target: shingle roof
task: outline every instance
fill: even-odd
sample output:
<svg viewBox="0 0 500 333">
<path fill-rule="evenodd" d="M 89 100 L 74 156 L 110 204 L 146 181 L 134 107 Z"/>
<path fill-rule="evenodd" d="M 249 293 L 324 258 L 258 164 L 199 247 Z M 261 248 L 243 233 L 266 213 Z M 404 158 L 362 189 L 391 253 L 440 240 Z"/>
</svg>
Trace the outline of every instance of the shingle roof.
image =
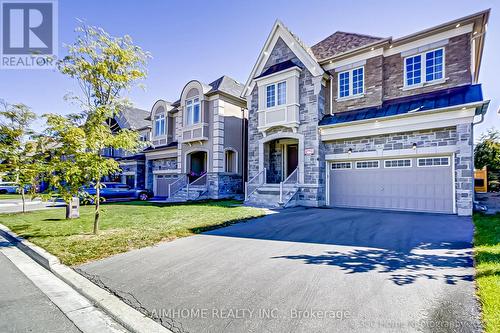
<svg viewBox="0 0 500 333">
<path fill-rule="evenodd" d="M 244 86 L 240 83 L 233 79 L 225 75 L 208 84 L 212 88 L 206 93 L 222 92 L 239 98 L 241 96 Z"/>
<path fill-rule="evenodd" d="M 136 108 L 128 107 L 120 111 L 115 119 L 120 123 L 120 128 L 128 128 L 134 130 L 141 129 L 151 124 L 148 120 L 151 112 L 144 110 Z"/>
<path fill-rule="evenodd" d="M 150 146 L 146 148 L 143 150 L 144 152 L 147 151 L 159 150 L 176 147 L 178 146 L 178 142 L 176 141 L 174 142 L 170 142 L 169 144 L 160 146 L 156 146 L 154 147 Z"/>
<path fill-rule="evenodd" d="M 434 109 L 455 106 L 475 102 L 479 102 L 483 100 L 481 85 L 470 85 L 442 90 L 414 96 L 385 101 L 380 107 L 372 107 L 338 113 L 334 115 L 325 115 L 318 125 L 330 125 L 355 121 L 386 117 L 389 116 L 427 111 Z M 476 111 L 484 112 L 485 110 L 481 109 Z"/>
<path fill-rule="evenodd" d="M 296 66 L 298 65 L 291 60 L 286 60 L 286 61 L 279 63 L 276 64 L 271 66 L 258 76 L 254 79 L 263 77 L 291 68 Z"/>
<path fill-rule="evenodd" d="M 338 31 L 324 39 L 310 48 L 318 60 L 321 61 L 329 58 L 341 53 L 366 45 L 385 39 L 383 38 L 366 35 Z"/>
</svg>

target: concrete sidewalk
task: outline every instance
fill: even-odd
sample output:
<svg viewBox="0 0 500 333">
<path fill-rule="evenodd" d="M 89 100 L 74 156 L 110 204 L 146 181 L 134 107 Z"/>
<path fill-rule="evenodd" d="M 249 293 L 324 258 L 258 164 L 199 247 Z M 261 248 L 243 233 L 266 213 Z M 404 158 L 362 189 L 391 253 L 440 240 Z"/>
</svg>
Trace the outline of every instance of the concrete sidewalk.
<svg viewBox="0 0 500 333">
<path fill-rule="evenodd" d="M 128 331 L 114 321 L 72 288 L 34 261 L 21 251 L 12 243 L 0 236 L 0 265 L 2 273 L 2 287 L 0 293 L 0 308 L 2 308 L 2 319 L 0 323 L 0 332 L 36 331 L 41 332 L 90 332 L 123 333 Z"/>
</svg>

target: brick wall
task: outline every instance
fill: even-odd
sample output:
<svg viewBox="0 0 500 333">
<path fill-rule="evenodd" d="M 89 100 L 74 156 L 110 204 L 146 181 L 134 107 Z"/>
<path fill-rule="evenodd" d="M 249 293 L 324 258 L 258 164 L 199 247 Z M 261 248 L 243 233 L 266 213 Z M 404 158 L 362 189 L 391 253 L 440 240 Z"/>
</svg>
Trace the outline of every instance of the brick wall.
<svg viewBox="0 0 500 333">
<path fill-rule="evenodd" d="M 400 53 L 385 58 L 383 68 L 383 96 L 384 100 L 394 99 L 395 98 L 420 94 L 467 84 L 471 84 L 471 76 L 470 65 L 471 57 L 470 34 L 466 34 L 450 38 L 448 44 L 444 46 L 445 52 L 445 77 L 448 78 L 445 83 L 407 90 L 402 90 L 404 83 L 404 69 L 403 58 Z"/>
</svg>

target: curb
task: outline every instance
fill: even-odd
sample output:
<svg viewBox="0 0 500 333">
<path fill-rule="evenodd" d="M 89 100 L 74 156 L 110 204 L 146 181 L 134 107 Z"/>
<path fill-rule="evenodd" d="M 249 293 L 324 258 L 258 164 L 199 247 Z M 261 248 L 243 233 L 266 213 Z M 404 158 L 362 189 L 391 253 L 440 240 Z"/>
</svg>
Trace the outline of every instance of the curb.
<svg viewBox="0 0 500 333">
<path fill-rule="evenodd" d="M 130 331 L 136 333 L 172 333 L 170 330 L 126 304 L 117 297 L 105 290 L 99 287 L 69 267 L 61 263 L 58 258 L 43 249 L 24 239 L 13 232 L 6 226 L 0 224 L 0 234 L 7 239 L 28 256 L 62 280 L 97 306 L 117 322 Z"/>
</svg>

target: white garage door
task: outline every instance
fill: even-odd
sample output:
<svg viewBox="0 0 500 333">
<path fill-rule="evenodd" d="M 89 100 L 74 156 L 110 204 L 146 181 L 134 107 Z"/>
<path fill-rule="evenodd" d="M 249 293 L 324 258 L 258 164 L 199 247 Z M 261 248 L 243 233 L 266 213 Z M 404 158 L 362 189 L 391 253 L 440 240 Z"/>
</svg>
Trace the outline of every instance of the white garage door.
<svg viewBox="0 0 500 333">
<path fill-rule="evenodd" d="M 168 197 L 169 195 L 169 190 L 168 188 L 170 183 L 173 183 L 177 178 L 177 176 L 173 175 L 155 175 L 155 196 L 164 197 Z"/>
<path fill-rule="evenodd" d="M 403 158 L 380 160 L 361 160 L 349 162 L 330 162 L 329 167 L 330 176 L 329 183 L 329 202 L 331 206 L 340 207 L 352 207 L 403 210 L 446 213 L 453 213 L 453 183 L 451 157 L 444 156 L 438 157 Z"/>
</svg>

